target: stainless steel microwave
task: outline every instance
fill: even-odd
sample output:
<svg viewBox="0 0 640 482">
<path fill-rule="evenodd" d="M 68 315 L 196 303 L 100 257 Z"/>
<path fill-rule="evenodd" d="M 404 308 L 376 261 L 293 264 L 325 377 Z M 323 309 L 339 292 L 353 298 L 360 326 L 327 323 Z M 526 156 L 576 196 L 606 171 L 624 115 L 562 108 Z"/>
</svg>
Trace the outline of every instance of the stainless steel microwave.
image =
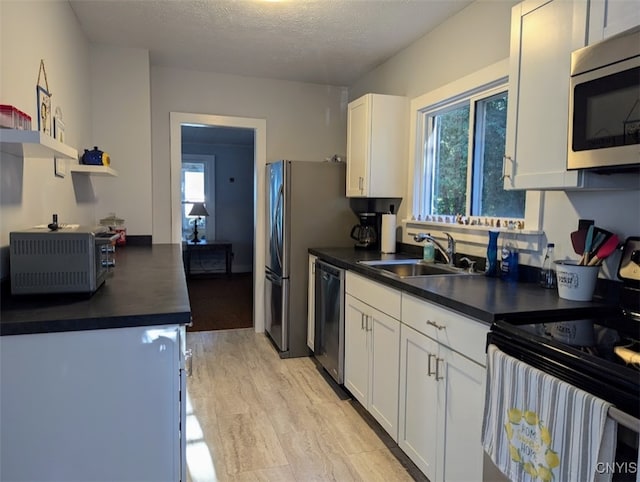
<svg viewBox="0 0 640 482">
<path fill-rule="evenodd" d="M 46 228 L 34 228 L 22 231 L 10 232 L 10 281 L 12 294 L 94 293 L 105 280 L 109 269 L 114 263 L 113 259 L 114 243 L 119 235 L 87 227 L 78 226 L 71 228 L 62 228 L 52 232 Z"/>
<path fill-rule="evenodd" d="M 567 169 L 604 168 L 610 169 L 640 166 L 640 26 L 593 45 L 574 51 L 571 56 L 570 105 Z"/>
</svg>

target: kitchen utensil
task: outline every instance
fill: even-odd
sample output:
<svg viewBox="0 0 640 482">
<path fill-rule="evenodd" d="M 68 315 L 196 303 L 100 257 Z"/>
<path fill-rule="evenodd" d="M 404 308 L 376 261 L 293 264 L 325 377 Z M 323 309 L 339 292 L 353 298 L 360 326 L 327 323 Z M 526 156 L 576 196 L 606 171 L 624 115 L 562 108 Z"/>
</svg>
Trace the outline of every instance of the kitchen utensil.
<svg viewBox="0 0 640 482">
<path fill-rule="evenodd" d="M 599 230 L 599 228 L 595 227 L 594 230 L 593 243 L 592 241 L 591 249 L 589 255 L 589 261 L 596 254 L 598 250 L 606 240 L 609 237 L 605 233 Z"/>
<path fill-rule="evenodd" d="M 588 262 L 588 266 L 595 266 L 601 264 L 603 259 L 611 255 L 616 249 L 618 245 L 619 241 L 617 235 L 613 234 L 598 250 L 595 256 Z"/>
<path fill-rule="evenodd" d="M 586 233 L 586 231 L 590 225 L 594 225 L 594 220 L 583 219 L 579 219 L 578 222 L 578 230 L 585 230 Z"/>
<path fill-rule="evenodd" d="M 594 227 L 592 224 L 588 229 L 586 234 L 584 247 L 583 254 L 578 264 L 581 265 L 586 265 L 589 260 L 589 255 L 593 239 Z"/>
<path fill-rule="evenodd" d="M 574 250 L 576 254 L 581 256 L 584 252 L 585 240 L 588 228 L 581 228 L 571 233 L 571 239 Z"/>
</svg>

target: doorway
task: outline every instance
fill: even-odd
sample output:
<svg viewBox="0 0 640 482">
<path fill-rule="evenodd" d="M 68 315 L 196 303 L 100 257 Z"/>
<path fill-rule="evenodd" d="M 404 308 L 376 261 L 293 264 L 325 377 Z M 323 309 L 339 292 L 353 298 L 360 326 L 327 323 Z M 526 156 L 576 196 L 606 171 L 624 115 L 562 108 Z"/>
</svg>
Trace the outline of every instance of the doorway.
<svg viewBox="0 0 640 482">
<path fill-rule="evenodd" d="M 253 132 L 253 222 L 252 228 L 253 240 L 253 325 L 256 332 L 264 332 L 264 310 L 262 309 L 264 301 L 264 250 L 260 248 L 264 243 L 264 176 L 266 161 L 266 121 L 262 119 L 245 118 L 200 114 L 181 113 L 171 112 L 170 117 L 171 134 L 170 138 L 171 152 L 171 230 L 173 243 L 181 243 L 183 235 L 182 230 L 182 214 L 181 191 L 183 127 L 211 127 L 248 129 Z M 230 178 L 222 178 L 229 182 Z"/>
</svg>

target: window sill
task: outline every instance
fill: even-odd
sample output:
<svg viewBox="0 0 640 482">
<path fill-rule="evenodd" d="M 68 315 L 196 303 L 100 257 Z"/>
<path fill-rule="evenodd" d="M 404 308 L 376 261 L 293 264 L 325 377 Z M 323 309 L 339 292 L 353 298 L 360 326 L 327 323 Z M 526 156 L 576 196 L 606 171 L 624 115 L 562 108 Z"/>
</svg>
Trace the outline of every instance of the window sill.
<svg viewBox="0 0 640 482">
<path fill-rule="evenodd" d="M 543 247 L 544 232 L 539 230 L 499 228 L 490 226 L 468 225 L 453 223 L 426 221 L 421 221 L 406 219 L 402 220 L 403 232 L 407 234 L 404 241 L 413 244 L 423 244 L 413 241 L 413 236 L 418 233 L 423 232 L 429 232 L 436 239 L 446 242 L 446 237 L 441 233 L 448 232 L 453 236 L 457 243 L 460 243 L 478 248 L 486 249 L 489 231 L 500 231 L 500 239 L 510 239 L 519 251 L 539 252 Z"/>
</svg>

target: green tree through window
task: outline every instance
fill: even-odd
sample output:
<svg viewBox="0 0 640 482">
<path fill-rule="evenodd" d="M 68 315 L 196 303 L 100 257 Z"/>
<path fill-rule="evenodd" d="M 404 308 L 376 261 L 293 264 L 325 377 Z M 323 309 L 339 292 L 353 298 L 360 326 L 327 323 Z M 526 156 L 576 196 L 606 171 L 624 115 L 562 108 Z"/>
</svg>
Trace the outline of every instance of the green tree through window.
<svg viewBox="0 0 640 482">
<path fill-rule="evenodd" d="M 424 130 L 423 171 L 424 182 L 419 184 L 424 191 L 417 193 L 422 202 L 420 215 L 451 215 L 462 214 L 466 216 L 524 218 L 525 191 L 507 191 L 503 189 L 502 167 L 506 136 L 506 122 L 508 95 L 504 87 L 466 96 L 461 94 L 449 103 L 443 101 L 435 108 L 422 110 Z"/>
</svg>

